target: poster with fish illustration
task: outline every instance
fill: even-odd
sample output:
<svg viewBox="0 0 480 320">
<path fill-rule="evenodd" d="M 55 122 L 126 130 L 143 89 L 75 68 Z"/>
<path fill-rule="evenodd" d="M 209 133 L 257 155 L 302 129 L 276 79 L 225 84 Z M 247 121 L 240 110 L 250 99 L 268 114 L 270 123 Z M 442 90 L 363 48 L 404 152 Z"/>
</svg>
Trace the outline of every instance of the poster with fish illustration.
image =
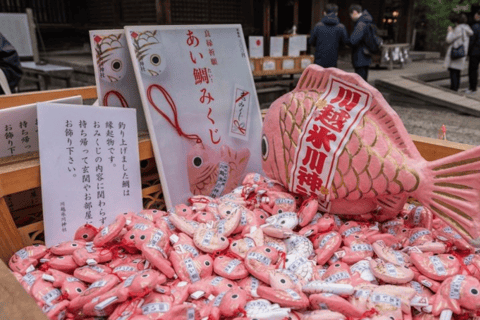
<svg viewBox="0 0 480 320">
<path fill-rule="evenodd" d="M 125 27 L 127 39 L 141 95 L 167 207 L 185 202 L 193 195 L 205 195 L 219 197 L 237 187 L 247 172 L 261 172 L 261 133 L 262 121 L 257 97 L 248 59 L 247 49 L 241 25 L 202 25 L 198 26 L 153 26 Z"/>
<path fill-rule="evenodd" d="M 93 57 L 98 101 L 100 106 L 105 106 L 129 108 L 133 108 L 137 110 L 137 125 L 139 132 L 147 132 L 147 126 L 140 96 L 125 35 L 122 28 L 117 30 L 94 30 L 90 31 L 90 39 Z"/>
</svg>

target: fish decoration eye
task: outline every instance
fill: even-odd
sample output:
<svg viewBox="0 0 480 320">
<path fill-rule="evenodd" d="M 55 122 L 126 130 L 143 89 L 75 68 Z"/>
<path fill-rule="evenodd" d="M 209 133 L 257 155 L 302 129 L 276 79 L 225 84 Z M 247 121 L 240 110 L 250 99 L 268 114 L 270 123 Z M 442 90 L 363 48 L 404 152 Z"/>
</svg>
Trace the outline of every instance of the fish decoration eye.
<svg viewBox="0 0 480 320">
<path fill-rule="evenodd" d="M 120 59 L 116 59 L 112 61 L 111 65 L 111 69 L 116 72 L 120 71 L 121 70 L 123 66 L 121 61 Z"/>
<path fill-rule="evenodd" d="M 81 236 L 85 239 L 89 238 L 88 237 L 88 234 L 84 234 Z"/>
<path fill-rule="evenodd" d="M 135 237 L 136 236 L 132 234 L 130 237 L 130 238 L 132 241 Z"/>
<path fill-rule="evenodd" d="M 192 162 L 193 162 L 194 167 L 199 168 L 203 163 L 203 159 L 201 157 L 197 156 L 195 157 L 194 157 Z"/>
<path fill-rule="evenodd" d="M 237 296 L 239 295 L 235 294 L 231 296 L 233 300 L 234 299 L 237 299 L 239 297 Z"/>
<path fill-rule="evenodd" d="M 77 286 L 76 291 L 79 293 L 83 292 L 82 291 L 82 289 L 78 287 Z"/>
<path fill-rule="evenodd" d="M 204 262 L 205 266 L 208 266 L 206 267 L 210 266 L 210 262 L 209 261 L 206 261 Z"/>
<path fill-rule="evenodd" d="M 152 65 L 156 66 L 160 65 L 161 61 L 160 55 L 156 54 L 152 54 L 150 58 L 150 60 L 152 64 Z"/>
<path fill-rule="evenodd" d="M 145 235 L 141 235 L 140 238 L 141 240 L 145 240 L 146 236 Z"/>
<path fill-rule="evenodd" d="M 471 294 L 476 295 L 478 295 L 479 291 L 475 288 L 473 288 L 470 290 Z"/>
<path fill-rule="evenodd" d="M 149 274 L 144 274 L 140 277 L 145 278 L 149 277 Z"/>
<path fill-rule="evenodd" d="M 76 243 L 72 243 L 71 245 L 72 247 L 76 247 L 78 245 Z"/>
<path fill-rule="evenodd" d="M 266 161 L 268 157 L 269 150 L 267 137 L 264 135 L 263 134 L 262 141 L 262 146 L 261 144 L 262 152 L 262 157 L 264 161 Z"/>
<path fill-rule="evenodd" d="M 280 281 L 281 283 L 285 284 L 286 282 L 286 280 L 282 278 Z"/>
<path fill-rule="evenodd" d="M 234 286 L 231 284 L 227 284 L 228 287 L 232 288 Z"/>
</svg>

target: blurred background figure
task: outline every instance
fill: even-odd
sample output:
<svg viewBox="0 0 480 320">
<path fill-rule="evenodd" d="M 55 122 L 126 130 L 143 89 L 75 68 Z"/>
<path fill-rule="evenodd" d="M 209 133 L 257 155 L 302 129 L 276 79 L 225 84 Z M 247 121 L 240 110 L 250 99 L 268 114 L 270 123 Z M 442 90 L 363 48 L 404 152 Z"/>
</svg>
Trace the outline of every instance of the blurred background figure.
<svg viewBox="0 0 480 320">
<path fill-rule="evenodd" d="M 309 44 L 315 46 L 315 63 L 325 68 L 332 67 L 337 67 L 338 53 L 340 44 L 345 45 L 348 43 L 348 35 L 345 26 L 341 24 L 338 15 L 338 6 L 334 4 L 327 4 L 325 8 L 324 16 L 320 22 L 316 24 L 311 33 Z"/>
<path fill-rule="evenodd" d="M 0 68 L 3 72 L 8 83 L 8 87 L 10 88 L 10 91 L 14 91 L 14 89 L 18 84 L 20 80 L 22 75 L 22 71 L 19 57 L 17 52 L 11 43 L 0 33 Z M 4 90 L 0 86 L 0 94 L 5 94 Z"/>
<path fill-rule="evenodd" d="M 478 69 L 480 61 L 480 10 L 476 12 L 474 17 L 475 21 L 474 25 L 472 27 L 473 35 L 470 39 L 469 48 L 469 87 L 466 91 L 467 94 L 475 93 L 477 91 L 478 81 Z"/>
<path fill-rule="evenodd" d="M 352 47 L 352 63 L 356 73 L 360 75 L 365 81 L 368 81 L 368 73 L 372 58 L 370 53 L 366 46 L 365 41 L 370 24 L 373 23 L 372 15 L 366 10 L 362 11 L 362 6 L 353 3 L 349 8 L 349 12 L 351 19 L 355 22 L 354 29 L 350 36 L 350 44 Z"/>
<path fill-rule="evenodd" d="M 460 75 L 461 71 L 464 67 L 466 59 L 466 54 L 468 51 L 469 41 L 469 37 L 473 35 L 472 29 L 466 24 L 467 18 L 465 14 L 452 14 L 450 17 L 450 21 L 455 24 L 455 27 L 448 26 L 448 32 L 446 37 L 446 41 L 449 46 L 446 53 L 445 60 L 445 65 L 448 69 L 450 73 L 450 90 L 458 91 L 460 83 Z M 452 58 L 452 50 L 460 48 L 463 46 L 465 56 L 457 58 Z"/>
</svg>

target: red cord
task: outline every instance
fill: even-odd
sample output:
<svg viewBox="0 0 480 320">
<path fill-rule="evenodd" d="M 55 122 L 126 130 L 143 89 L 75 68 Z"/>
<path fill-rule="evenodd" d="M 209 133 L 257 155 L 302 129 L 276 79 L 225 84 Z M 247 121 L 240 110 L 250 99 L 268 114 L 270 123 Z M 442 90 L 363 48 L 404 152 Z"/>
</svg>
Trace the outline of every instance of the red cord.
<svg viewBox="0 0 480 320">
<path fill-rule="evenodd" d="M 179 136 L 182 136 L 192 140 L 196 140 L 197 143 L 202 143 L 202 139 L 198 135 L 194 134 L 187 134 L 183 132 L 180 126 L 178 121 L 178 117 L 177 108 L 173 99 L 165 89 L 161 86 L 157 84 L 153 84 L 148 87 L 147 92 L 147 97 L 149 102 L 158 113 L 170 123 L 170 124 L 177 132 Z M 152 98 L 152 89 L 157 88 L 163 95 L 173 112 L 174 116 L 174 122 L 161 110 L 157 107 Z"/>
<path fill-rule="evenodd" d="M 103 101 L 103 104 L 104 106 L 108 106 L 108 97 L 112 94 L 116 96 L 120 101 L 123 108 L 129 108 L 128 103 L 121 93 L 117 91 L 113 90 L 111 90 L 105 94 Z"/>
</svg>

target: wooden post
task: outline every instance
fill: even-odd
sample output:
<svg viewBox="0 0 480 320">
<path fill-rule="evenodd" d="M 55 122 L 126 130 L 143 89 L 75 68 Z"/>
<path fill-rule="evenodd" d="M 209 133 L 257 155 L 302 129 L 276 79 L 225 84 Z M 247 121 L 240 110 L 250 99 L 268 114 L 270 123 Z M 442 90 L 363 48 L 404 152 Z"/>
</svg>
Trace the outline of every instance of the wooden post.
<svg viewBox="0 0 480 320">
<path fill-rule="evenodd" d="M 34 62 L 37 64 L 41 61 L 40 60 L 38 49 L 38 45 L 36 35 L 36 26 L 34 21 L 33 12 L 31 8 L 27 8 L 26 11 L 29 28 L 30 35 Z"/>
<path fill-rule="evenodd" d="M 21 249 L 25 246 L 23 242 L 20 234 L 14 222 L 10 212 L 7 204 L 3 196 L 0 199 L 0 235 L 1 233 L 0 242 L 0 259 L 4 261 L 8 261 L 13 254 L 17 251 Z"/>
<path fill-rule="evenodd" d="M 293 17 L 293 23 L 296 27 L 297 28 L 297 32 L 298 34 L 299 18 L 299 0 L 294 0 Z"/>
<path fill-rule="evenodd" d="M 273 35 L 277 36 L 278 34 L 278 0 L 275 0 L 274 3 L 273 20 L 274 18 L 273 29 Z"/>
<path fill-rule="evenodd" d="M 269 46 L 271 31 L 270 23 L 271 17 L 271 12 L 270 1 L 268 0 L 264 0 L 264 12 L 263 27 L 264 47 L 264 54 L 268 56 L 269 50 Z"/>
<path fill-rule="evenodd" d="M 325 0 L 312 0 L 312 4 L 311 27 L 310 29 L 313 29 L 314 27 L 321 19 L 325 10 Z"/>
<path fill-rule="evenodd" d="M 155 3 L 156 13 L 156 17 L 157 23 L 161 24 L 170 25 L 172 24 L 171 13 L 171 4 L 170 0 L 156 0 Z"/>
<path fill-rule="evenodd" d="M 408 7 L 407 6 L 406 29 L 406 42 L 408 43 L 412 43 L 413 37 L 414 23 L 414 2 L 413 0 L 409 0 Z M 412 45 L 412 50 L 414 50 L 413 45 L 414 47 L 414 42 Z"/>
</svg>

